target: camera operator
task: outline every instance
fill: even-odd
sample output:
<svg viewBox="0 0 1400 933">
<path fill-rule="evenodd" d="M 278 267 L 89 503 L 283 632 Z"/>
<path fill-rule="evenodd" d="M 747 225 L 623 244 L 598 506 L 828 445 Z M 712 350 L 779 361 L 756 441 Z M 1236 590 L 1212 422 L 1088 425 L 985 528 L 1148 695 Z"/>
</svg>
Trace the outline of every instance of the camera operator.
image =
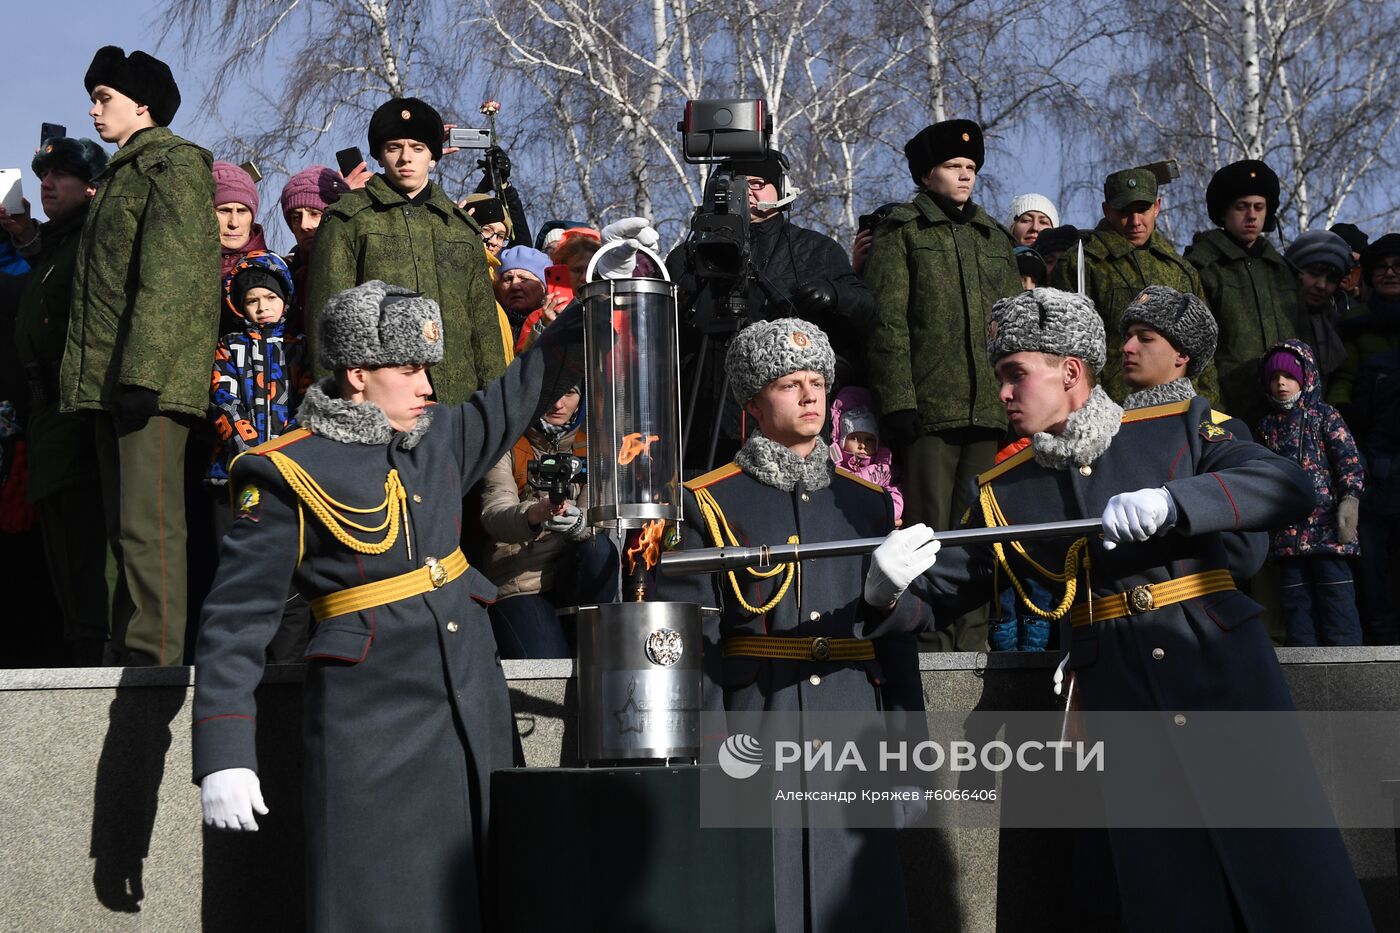
<svg viewBox="0 0 1400 933">
<path fill-rule="evenodd" d="M 607 534 L 595 534 L 585 521 L 587 491 L 579 482 L 587 447 L 580 393 L 575 386 L 557 400 L 487 474 L 480 521 L 492 540 L 492 553 L 483 573 L 498 586 L 498 600 L 489 610 L 496 641 L 502 658 L 554 658 L 571 656 L 570 647 L 555 611 L 559 607 L 611 602 L 617 595 L 617 552 Z"/>
<path fill-rule="evenodd" d="M 747 177 L 749 268 L 733 270 L 743 280 L 736 286 L 744 300 L 744 318 L 727 325 L 703 293 L 708 284 L 690 264 L 686 244 L 672 251 L 666 262 L 678 287 L 678 301 L 683 322 L 681 340 L 683 391 L 689 392 L 699 364 L 702 378 L 693 412 L 693 431 L 684 454 L 687 467 L 708 467 L 709 440 L 716 417 L 716 403 L 724 402 L 724 411 L 714 463 L 722 463 L 743 443 L 741 413 L 724 392 L 724 354 L 729 334 L 748 323 L 794 316 L 812 322 L 831 336 L 833 346 L 841 348 L 837 363 L 838 382 L 859 382 L 864 367 L 864 337 L 875 324 L 875 297 L 852 268 L 845 250 L 829 237 L 790 222 L 786 210 L 796 196 L 787 179 L 788 162 L 781 152 L 769 148 L 763 161 L 729 161 L 718 164 L 717 171 Z M 701 354 L 702 335 L 711 334 Z"/>
</svg>

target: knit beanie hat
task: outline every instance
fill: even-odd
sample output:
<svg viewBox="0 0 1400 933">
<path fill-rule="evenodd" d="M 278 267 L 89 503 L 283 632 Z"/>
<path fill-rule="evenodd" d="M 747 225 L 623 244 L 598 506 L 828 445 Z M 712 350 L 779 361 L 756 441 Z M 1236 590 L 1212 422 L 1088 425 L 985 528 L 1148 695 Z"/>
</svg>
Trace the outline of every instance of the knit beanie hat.
<svg viewBox="0 0 1400 933">
<path fill-rule="evenodd" d="M 1028 193 L 1019 195 L 1012 199 L 1010 207 L 1010 215 L 1007 226 L 1011 226 L 1021 215 L 1029 211 L 1037 211 L 1044 214 L 1049 218 L 1052 227 L 1059 227 L 1059 220 L 1058 213 L 1051 201 L 1043 195 L 1036 193 Z"/>
<path fill-rule="evenodd" d="M 35 176 L 41 177 L 46 170 L 55 169 L 66 173 L 89 183 L 105 168 L 109 155 L 98 143 L 86 138 L 55 137 L 46 140 L 32 159 L 31 166 Z"/>
<path fill-rule="evenodd" d="M 1036 288 L 997 301 L 993 306 L 986 336 L 988 360 L 994 365 L 1004 356 L 1023 351 L 1033 351 L 1080 358 L 1097 374 L 1106 363 L 1106 339 L 1103 323 L 1092 301 L 1084 296 L 1052 288 Z"/>
<path fill-rule="evenodd" d="M 271 252 L 257 251 L 246 256 L 233 267 L 224 279 L 224 296 L 226 305 L 236 315 L 243 317 L 243 302 L 248 290 L 255 287 L 266 288 L 278 295 L 285 303 L 289 303 L 295 292 L 291 273 L 285 261 L 279 256 Z"/>
<path fill-rule="evenodd" d="M 835 355 L 826 334 L 814 324 L 797 318 L 785 318 L 755 323 L 745 328 L 732 338 L 725 362 L 733 397 L 742 406 L 772 380 L 797 371 L 807 370 L 823 374 L 829 388 L 835 381 Z"/>
<path fill-rule="evenodd" d="M 281 192 L 279 202 L 284 219 L 292 210 L 299 208 L 309 208 L 319 211 L 324 211 L 350 189 L 340 172 L 323 165 L 312 165 L 291 176 Z"/>
<path fill-rule="evenodd" d="M 1190 378 L 1199 374 L 1213 357 L 1218 342 L 1218 325 L 1206 304 L 1194 294 L 1184 293 L 1165 285 L 1152 285 L 1143 289 L 1125 309 L 1120 320 L 1120 337 L 1126 339 L 1129 327 L 1136 323 L 1144 324 L 1161 334 L 1179 351 L 1191 358 L 1185 374 Z"/>
<path fill-rule="evenodd" d="M 546 280 L 546 268 L 554 263 L 549 256 L 542 252 L 526 246 L 516 246 L 502 250 L 499 257 L 501 264 L 497 272 L 499 277 L 512 270 L 523 270 L 531 274 L 543 285 Z"/>
<path fill-rule="evenodd" d="M 156 125 L 167 126 L 173 118 L 181 102 L 179 90 L 168 65 L 143 51 L 135 50 L 128 56 L 121 47 L 108 45 L 101 48 L 96 52 L 84 78 L 84 85 L 89 95 L 98 84 L 110 87 L 138 103 L 146 106 Z"/>
<path fill-rule="evenodd" d="M 1283 255 L 1300 270 L 1312 265 L 1325 264 L 1335 267 L 1342 275 L 1346 274 L 1353 267 L 1352 249 L 1345 239 L 1335 233 L 1322 230 L 1310 230 L 1302 233 L 1291 242 Z"/>
<path fill-rule="evenodd" d="M 328 301 L 321 312 L 320 362 L 326 369 L 435 364 L 443 358 L 444 337 L 439 306 L 434 300 L 405 288 L 372 280 L 339 293 Z"/>
<path fill-rule="evenodd" d="M 1280 349 L 1269 355 L 1265 360 L 1263 367 L 1264 379 L 1266 383 L 1276 373 L 1281 372 L 1289 376 L 1302 385 L 1304 381 L 1304 374 L 1299 360 L 1295 354 L 1287 350 Z"/>
<path fill-rule="evenodd" d="M 856 407 L 843 412 L 840 419 L 840 434 L 843 439 L 847 438 L 856 433 L 866 433 L 875 437 L 877 446 L 879 434 L 878 427 L 878 420 L 874 412 L 866 407 Z"/>
<path fill-rule="evenodd" d="M 214 202 L 215 206 L 230 203 L 245 204 L 254 215 L 258 213 L 259 199 L 255 184 L 252 178 L 243 168 L 230 162 L 220 160 L 213 162 L 212 172 L 216 187 Z"/>
</svg>

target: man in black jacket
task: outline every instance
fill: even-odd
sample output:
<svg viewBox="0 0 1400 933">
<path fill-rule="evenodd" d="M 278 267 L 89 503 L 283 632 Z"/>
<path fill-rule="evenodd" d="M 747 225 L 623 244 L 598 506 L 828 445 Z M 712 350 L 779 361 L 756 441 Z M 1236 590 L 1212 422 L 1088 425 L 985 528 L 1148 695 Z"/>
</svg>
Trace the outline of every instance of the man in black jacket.
<svg viewBox="0 0 1400 933">
<path fill-rule="evenodd" d="M 688 393 L 701 366 L 699 394 L 694 405 L 693 425 L 684 454 L 686 467 L 703 469 L 729 460 L 745 438 L 740 409 L 724 398 L 724 352 L 728 336 L 746 323 L 795 317 L 814 323 L 829 335 L 838 351 L 837 382 L 852 384 L 863 382 L 864 338 L 875 322 L 875 297 L 853 270 L 847 252 L 831 238 L 792 223 L 785 214 L 797 193 L 787 179 L 788 162 L 781 152 L 770 149 L 762 162 L 725 162 L 717 168 L 747 177 L 751 277 L 746 290 L 747 321 L 737 321 L 726 331 L 703 301 L 696 300 L 707 284 L 689 267 L 685 245 L 673 250 L 666 261 L 673 278 L 679 283 L 678 300 L 683 324 L 681 343 L 683 390 Z M 717 404 L 724 404 L 716 454 L 709 456 L 710 437 L 715 424 Z M 701 350 L 703 334 L 712 334 Z"/>
</svg>

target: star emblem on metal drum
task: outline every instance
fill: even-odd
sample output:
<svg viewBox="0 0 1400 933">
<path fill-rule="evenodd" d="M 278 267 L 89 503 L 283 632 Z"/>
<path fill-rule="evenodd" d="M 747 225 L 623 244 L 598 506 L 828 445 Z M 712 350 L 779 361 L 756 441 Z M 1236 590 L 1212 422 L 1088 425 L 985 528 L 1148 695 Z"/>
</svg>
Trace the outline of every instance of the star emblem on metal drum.
<svg viewBox="0 0 1400 933">
<path fill-rule="evenodd" d="M 654 664 L 667 667 L 672 666 L 680 660 L 684 651 L 683 642 L 679 633 L 669 628 L 661 628 L 648 634 L 645 644 L 645 652 L 648 659 Z"/>
</svg>

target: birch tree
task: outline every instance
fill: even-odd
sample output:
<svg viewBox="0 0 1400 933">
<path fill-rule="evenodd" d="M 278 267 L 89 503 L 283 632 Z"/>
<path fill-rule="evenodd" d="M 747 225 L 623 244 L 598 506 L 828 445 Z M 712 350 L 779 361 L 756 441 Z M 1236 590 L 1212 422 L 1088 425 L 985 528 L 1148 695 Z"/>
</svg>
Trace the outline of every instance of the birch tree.
<svg viewBox="0 0 1400 933">
<path fill-rule="evenodd" d="M 1280 221 L 1285 240 L 1302 230 L 1348 218 L 1383 224 L 1396 218 L 1397 199 L 1384 177 L 1396 165 L 1399 113 L 1393 103 L 1400 92 L 1400 57 L 1394 54 L 1400 31 L 1394 0 L 1149 0 L 1129 4 L 1129 13 L 1146 23 L 1181 24 L 1179 28 L 1152 30 L 1136 48 L 1136 57 L 1146 65 L 1139 80 L 1119 81 L 1105 119 L 1110 147 L 1127 165 L 1168 155 L 1181 161 L 1185 190 L 1201 193 L 1178 204 L 1184 220 L 1198 228 L 1206 226 L 1203 192 L 1211 173 L 1227 163 L 1244 158 L 1264 159 L 1279 174 L 1282 184 Z"/>
</svg>

